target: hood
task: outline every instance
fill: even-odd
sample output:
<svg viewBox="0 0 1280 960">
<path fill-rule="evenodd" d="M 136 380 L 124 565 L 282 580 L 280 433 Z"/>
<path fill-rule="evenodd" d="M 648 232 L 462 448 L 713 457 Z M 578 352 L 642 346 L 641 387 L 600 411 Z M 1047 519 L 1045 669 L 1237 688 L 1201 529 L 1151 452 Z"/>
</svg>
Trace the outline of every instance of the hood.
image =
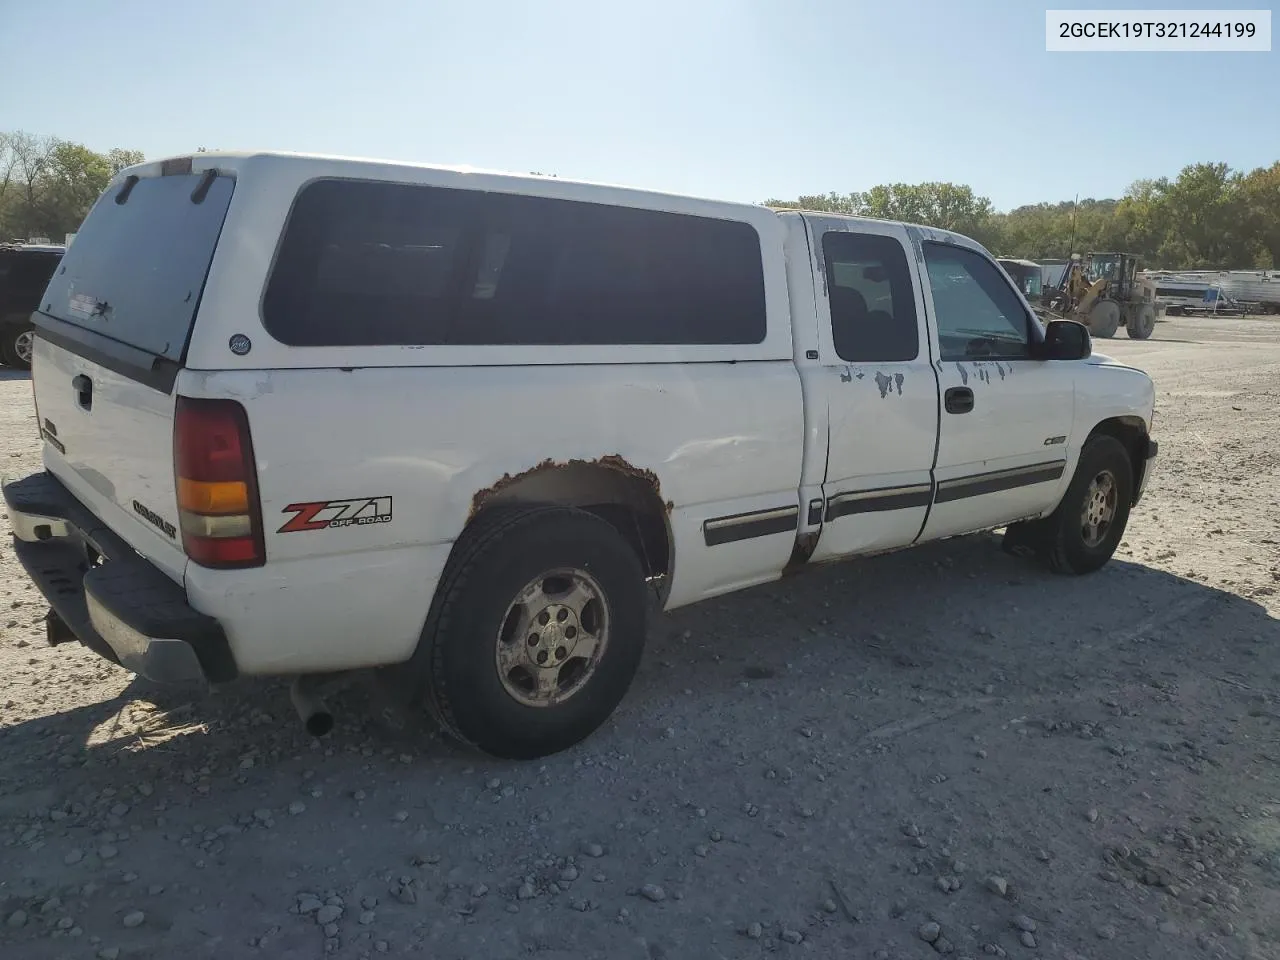
<svg viewBox="0 0 1280 960">
<path fill-rule="evenodd" d="M 1100 353 L 1094 352 L 1085 362 L 1091 365 L 1098 366 L 1106 366 L 1114 368 L 1130 370 L 1138 372 L 1146 372 L 1129 364 L 1123 363 L 1108 355 Z"/>
</svg>

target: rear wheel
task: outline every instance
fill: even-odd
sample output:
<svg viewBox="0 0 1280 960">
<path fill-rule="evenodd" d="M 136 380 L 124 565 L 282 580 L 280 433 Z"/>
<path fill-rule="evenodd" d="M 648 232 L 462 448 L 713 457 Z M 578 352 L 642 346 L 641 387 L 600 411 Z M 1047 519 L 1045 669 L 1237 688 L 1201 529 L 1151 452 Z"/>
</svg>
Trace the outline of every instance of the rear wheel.
<svg viewBox="0 0 1280 960">
<path fill-rule="evenodd" d="M 449 733 L 487 753 L 508 759 L 531 759 L 555 753 L 582 741 L 608 719 L 629 688 L 640 660 L 646 633 L 647 605 L 643 569 L 633 550 L 609 523 L 583 510 L 558 507 L 511 508 L 479 521 L 460 541 L 442 579 L 416 655 L 407 666 L 428 709 Z"/>
<path fill-rule="evenodd" d="M 1126 328 L 1130 339 L 1144 340 L 1149 338 L 1154 331 L 1156 320 L 1156 313 L 1154 305 L 1147 303 L 1142 303 L 1132 310 L 1127 320 Z"/>
</svg>

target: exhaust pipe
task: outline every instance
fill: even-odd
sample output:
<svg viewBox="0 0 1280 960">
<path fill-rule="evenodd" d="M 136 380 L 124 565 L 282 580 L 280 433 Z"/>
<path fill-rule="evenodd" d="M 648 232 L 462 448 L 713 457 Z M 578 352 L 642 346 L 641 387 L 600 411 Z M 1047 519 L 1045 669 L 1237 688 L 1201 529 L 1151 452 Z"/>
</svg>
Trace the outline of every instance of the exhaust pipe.
<svg viewBox="0 0 1280 960">
<path fill-rule="evenodd" d="M 334 719 L 318 692 L 318 684 L 315 679 L 301 676 L 293 679 L 290 685 L 290 699 L 307 732 L 316 737 L 323 737 L 333 730 Z"/>
</svg>

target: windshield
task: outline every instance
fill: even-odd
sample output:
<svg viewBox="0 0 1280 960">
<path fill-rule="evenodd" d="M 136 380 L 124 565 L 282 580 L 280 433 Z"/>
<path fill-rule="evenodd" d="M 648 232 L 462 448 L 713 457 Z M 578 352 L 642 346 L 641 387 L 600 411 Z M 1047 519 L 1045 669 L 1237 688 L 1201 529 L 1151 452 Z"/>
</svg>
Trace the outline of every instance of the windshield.
<svg viewBox="0 0 1280 960">
<path fill-rule="evenodd" d="M 1118 272 L 1119 262 L 1115 256 L 1096 255 L 1090 259 L 1088 274 L 1090 280 L 1106 279 L 1111 280 L 1119 280 Z"/>
<path fill-rule="evenodd" d="M 181 362 L 234 186 L 231 177 L 194 174 L 139 178 L 132 187 L 115 185 L 94 205 L 45 293 L 42 313 L 167 359 Z"/>
</svg>

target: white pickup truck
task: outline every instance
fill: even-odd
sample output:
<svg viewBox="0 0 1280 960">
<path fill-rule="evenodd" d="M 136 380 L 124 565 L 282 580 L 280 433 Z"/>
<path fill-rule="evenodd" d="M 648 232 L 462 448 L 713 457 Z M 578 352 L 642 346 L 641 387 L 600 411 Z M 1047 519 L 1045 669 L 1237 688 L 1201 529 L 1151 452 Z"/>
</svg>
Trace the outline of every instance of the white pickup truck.
<svg viewBox="0 0 1280 960">
<path fill-rule="evenodd" d="M 531 759 L 578 743 L 612 714 L 637 670 L 651 607 L 674 608 L 770 581 L 804 567 L 1003 526 L 1006 544 L 1068 574 L 1093 572 L 1111 558 L 1151 471 L 1154 385 L 1143 372 L 1093 354 L 1085 327 L 1065 320 L 1045 326 L 983 247 L 950 232 L 895 223 L 708 201 L 555 179 L 298 155 L 203 154 L 138 165 L 119 174 L 89 214 L 35 314 L 34 393 L 46 471 L 3 486 L 17 554 L 50 604 L 49 641 L 74 640 L 152 680 L 225 682 L 239 675 L 286 675 L 313 733 L 331 721 L 310 692 L 318 678 L 365 667 L 400 683 L 456 737 L 496 756 Z"/>
</svg>

